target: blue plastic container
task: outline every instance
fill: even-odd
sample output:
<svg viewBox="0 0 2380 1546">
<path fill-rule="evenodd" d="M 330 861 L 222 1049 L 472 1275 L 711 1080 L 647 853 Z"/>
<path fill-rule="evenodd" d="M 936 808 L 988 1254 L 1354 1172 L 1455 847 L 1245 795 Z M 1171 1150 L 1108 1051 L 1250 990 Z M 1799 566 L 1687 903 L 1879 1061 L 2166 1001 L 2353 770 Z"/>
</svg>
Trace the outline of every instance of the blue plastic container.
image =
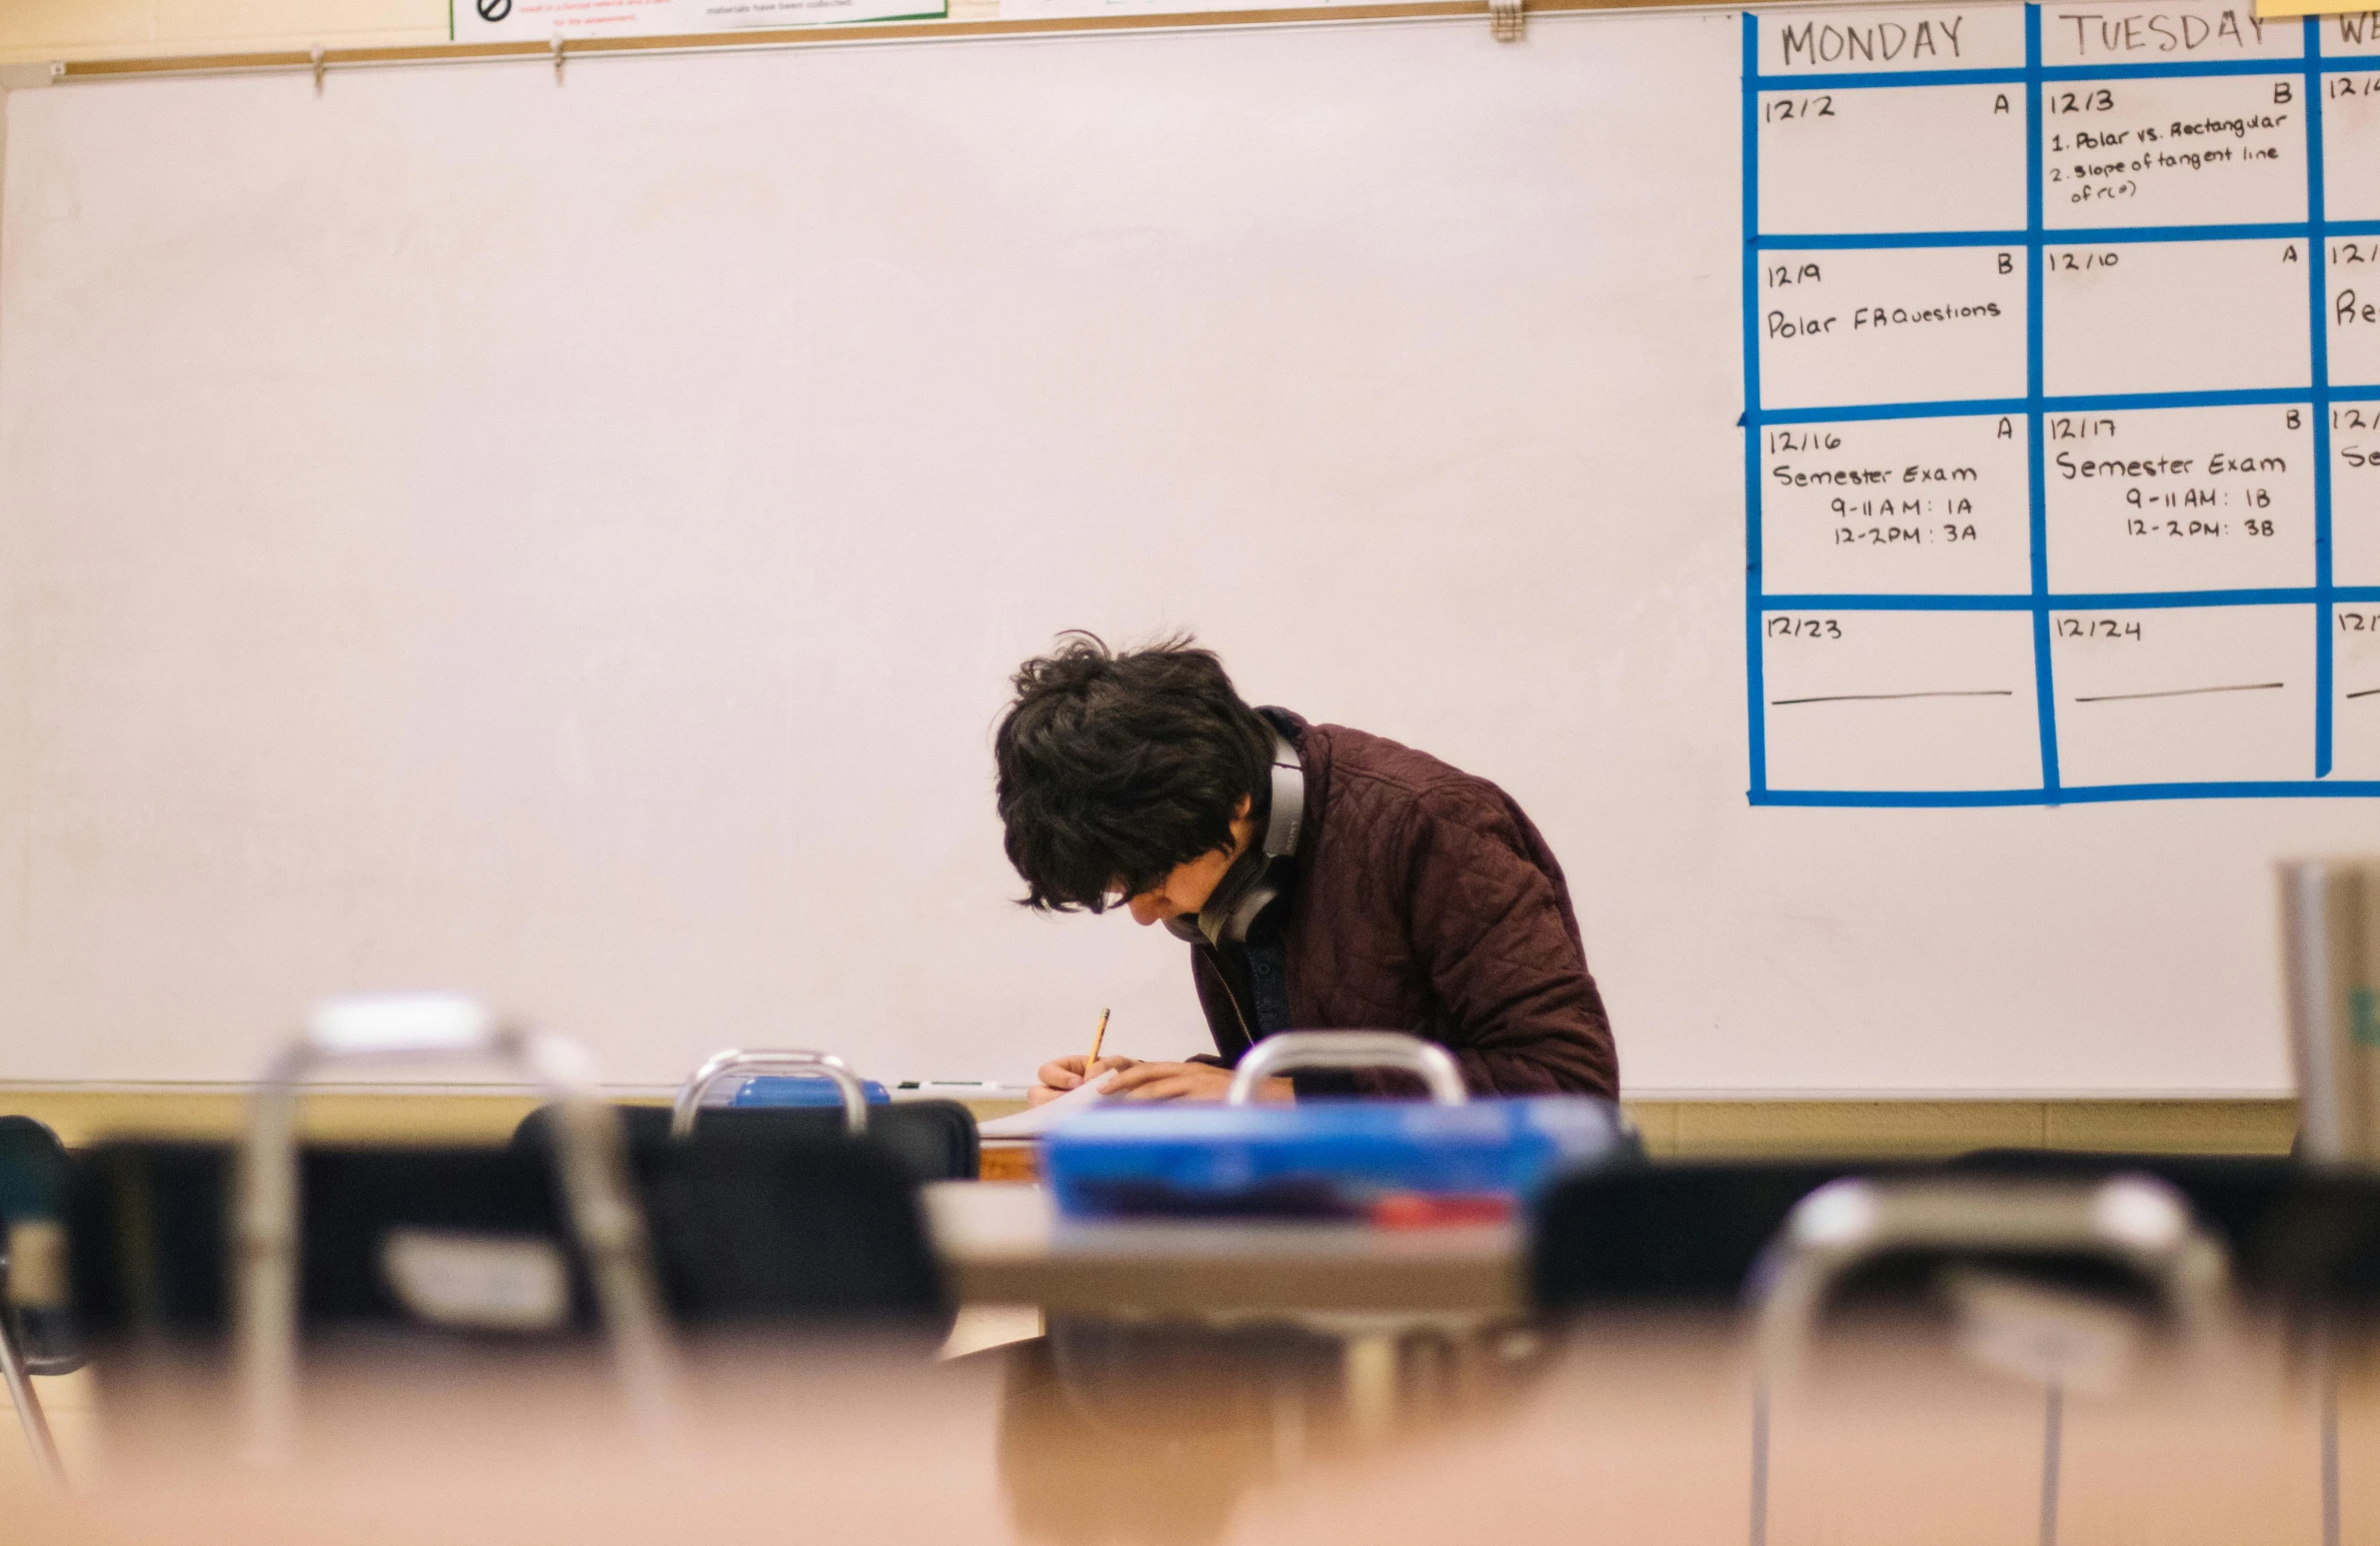
<svg viewBox="0 0 2380 1546">
<path fill-rule="evenodd" d="M 1077 1217 L 1215 1215 L 1380 1218 L 1383 1209 L 1414 1202 L 1425 1220 L 1431 1207 L 1460 1199 L 1518 1207 L 1560 1171 L 1640 1157 L 1641 1145 L 1610 1102 L 1583 1096 L 1478 1099 L 1459 1107 L 1403 1101 L 1323 1100 L 1287 1105 L 1107 1105 L 1070 1120 L 1043 1140 L 1042 1172 L 1064 1213 Z"/>
<path fill-rule="evenodd" d="M 844 1103 L 841 1090 L 834 1080 L 822 1075 L 771 1075 L 746 1079 L 728 1103 L 734 1107 L 839 1107 Z M 861 1081 L 869 1104 L 889 1103 L 891 1096 L 886 1086 L 873 1079 Z"/>
</svg>

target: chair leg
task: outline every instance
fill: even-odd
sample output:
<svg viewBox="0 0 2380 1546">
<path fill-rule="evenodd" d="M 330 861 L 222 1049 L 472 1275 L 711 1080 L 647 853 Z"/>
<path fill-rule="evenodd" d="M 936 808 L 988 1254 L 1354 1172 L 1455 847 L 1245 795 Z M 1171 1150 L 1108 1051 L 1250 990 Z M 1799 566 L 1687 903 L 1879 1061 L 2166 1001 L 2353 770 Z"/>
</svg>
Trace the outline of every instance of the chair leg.
<svg viewBox="0 0 2380 1546">
<path fill-rule="evenodd" d="M 55 1442 L 27 1369 L 14 1314 L 4 1305 L 0 1305 L 0 1372 L 17 1413 L 36 1467 L 43 1481 L 53 1487 L 63 1487 L 65 1479 Z"/>
</svg>

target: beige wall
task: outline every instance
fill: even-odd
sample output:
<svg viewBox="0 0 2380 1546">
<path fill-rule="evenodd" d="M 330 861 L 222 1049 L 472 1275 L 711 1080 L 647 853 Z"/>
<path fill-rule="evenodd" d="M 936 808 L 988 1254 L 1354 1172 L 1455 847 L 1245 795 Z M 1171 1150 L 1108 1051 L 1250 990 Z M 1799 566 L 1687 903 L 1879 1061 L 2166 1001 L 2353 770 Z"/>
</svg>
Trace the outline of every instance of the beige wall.
<svg viewBox="0 0 2380 1546">
<path fill-rule="evenodd" d="M 12 62 L 228 52 L 266 48 L 342 47 L 444 43 L 448 34 L 446 0 L 0 0 L 0 61 Z"/>
</svg>

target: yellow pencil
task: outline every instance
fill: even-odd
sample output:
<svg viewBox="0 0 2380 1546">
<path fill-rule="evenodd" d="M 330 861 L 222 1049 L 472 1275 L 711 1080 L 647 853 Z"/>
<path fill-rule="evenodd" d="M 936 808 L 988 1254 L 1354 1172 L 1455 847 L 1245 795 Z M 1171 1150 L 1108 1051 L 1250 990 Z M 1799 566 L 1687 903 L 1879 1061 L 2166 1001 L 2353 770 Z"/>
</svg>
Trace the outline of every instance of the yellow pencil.
<svg viewBox="0 0 2380 1546">
<path fill-rule="evenodd" d="M 1088 1077 L 1092 1064 L 1096 1063 L 1100 1055 L 1112 1008 L 1104 1008 L 1095 1035 L 1095 1039 L 1086 1066 L 1086 1074 Z"/>
</svg>

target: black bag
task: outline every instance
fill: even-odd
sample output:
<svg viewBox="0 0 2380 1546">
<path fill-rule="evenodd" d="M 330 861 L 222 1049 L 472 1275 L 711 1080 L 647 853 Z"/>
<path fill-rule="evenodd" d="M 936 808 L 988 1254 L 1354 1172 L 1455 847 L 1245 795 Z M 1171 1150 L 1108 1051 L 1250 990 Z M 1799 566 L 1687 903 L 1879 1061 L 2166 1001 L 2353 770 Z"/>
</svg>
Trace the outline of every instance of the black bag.
<svg viewBox="0 0 2380 1546">
<path fill-rule="evenodd" d="M 899 1160 L 918 1181 L 977 1179 L 980 1166 L 980 1141 L 976 1120 L 966 1106 L 955 1101 L 934 1099 L 870 1104 L 863 1141 L 878 1146 Z M 694 1136 L 707 1142 L 716 1137 L 804 1138 L 821 1139 L 845 1136 L 845 1115 L 842 1107 L 726 1107 L 704 1108 L 697 1121 Z M 616 1105 L 633 1148 L 669 1142 L 671 1110 L 660 1105 Z M 546 1152 L 551 1140 L 552 1106 L 530 1112 L 516 1131 L 513 1143 Z"/>
</svg>

